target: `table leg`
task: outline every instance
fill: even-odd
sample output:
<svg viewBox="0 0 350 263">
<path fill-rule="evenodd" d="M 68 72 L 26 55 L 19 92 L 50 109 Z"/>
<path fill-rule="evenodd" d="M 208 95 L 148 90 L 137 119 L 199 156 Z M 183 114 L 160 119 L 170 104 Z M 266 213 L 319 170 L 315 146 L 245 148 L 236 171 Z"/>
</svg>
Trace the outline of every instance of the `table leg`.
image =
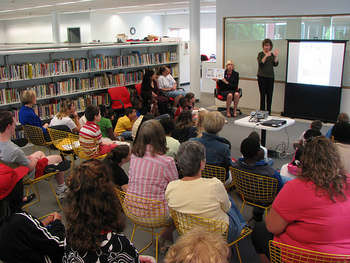
<svg viewBox="0 0 350 263">
<path fill-rule="evenodd" d="M 265 147 L 266 145 L 266 131 L 267 130 L 263 129 L 261 131 L 261 145 Z"/>
</svg>

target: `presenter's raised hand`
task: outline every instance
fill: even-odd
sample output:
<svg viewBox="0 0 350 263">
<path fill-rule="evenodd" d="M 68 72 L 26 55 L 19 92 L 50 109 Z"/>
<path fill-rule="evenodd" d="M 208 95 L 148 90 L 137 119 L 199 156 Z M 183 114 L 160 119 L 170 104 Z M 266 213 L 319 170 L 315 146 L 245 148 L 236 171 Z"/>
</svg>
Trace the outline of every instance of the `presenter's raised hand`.
<svg viewBox="0 0 350 263">
<path fill-rule="evenodd" d="M 273 54 L 276 58 L 279 54 L 279 49 L 275 49 L 273 52 Z"/>
</svg>

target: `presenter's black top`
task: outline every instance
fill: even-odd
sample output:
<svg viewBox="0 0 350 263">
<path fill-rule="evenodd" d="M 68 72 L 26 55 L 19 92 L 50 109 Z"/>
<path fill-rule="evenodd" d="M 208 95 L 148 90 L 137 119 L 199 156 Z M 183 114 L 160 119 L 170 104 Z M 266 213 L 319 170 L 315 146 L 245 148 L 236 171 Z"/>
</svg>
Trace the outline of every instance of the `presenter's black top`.
<svg viewBox="0 0 350 263">
<path fill-rule="evenodd" d="M 225 83 L 221 80 L 218 81 L 219 88 L 219 92 L 230 92 L 228 91 L 236 92 L 238 89 L 239 77 L 239 73 L 233 70 L 231 74 L 228 73 L 228 70 L 225 70 L 224 74 L 224 78 L 230 83 L 228 84 Z"/>
<path fill-rule="evenodd" d="M 262 50 L 258 55 L 257 59 L 258 61 L 258 71 L 257 76 L 261 77 L 270 78 L 274 78 L 274 71 L 273 67 L 279 66 L 278 65 L 278 61 L 276 62 L 274 61 L 275 57 L 272 53 L 271 56 L 270 56 L 266 58 L 265 63 L 262 63 L 262 59 L 264 58 L 265 54 Z"/>
</svg>

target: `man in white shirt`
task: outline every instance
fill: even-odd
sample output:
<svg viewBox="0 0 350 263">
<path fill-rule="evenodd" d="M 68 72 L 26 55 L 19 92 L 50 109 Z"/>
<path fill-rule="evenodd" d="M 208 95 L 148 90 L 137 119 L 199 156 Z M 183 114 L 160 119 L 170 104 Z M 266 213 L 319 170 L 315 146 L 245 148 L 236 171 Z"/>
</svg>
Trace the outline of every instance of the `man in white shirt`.
<svg viewBox="0 0 350 263">
<path fill-rule="evenodd" d="M 176 89 L 177 88 L 177 84 L 176 82 L 170 73 L 170 69 L 168 67 L 162 66 L 159 71 L 160 75 L 158 79 L 158 88 L 165 93 L 163 94 L 169 97 L 175 98 L 175 105 L 178 105 L 179 100 L 187 94 L 184 90 Z"/>
</svg>

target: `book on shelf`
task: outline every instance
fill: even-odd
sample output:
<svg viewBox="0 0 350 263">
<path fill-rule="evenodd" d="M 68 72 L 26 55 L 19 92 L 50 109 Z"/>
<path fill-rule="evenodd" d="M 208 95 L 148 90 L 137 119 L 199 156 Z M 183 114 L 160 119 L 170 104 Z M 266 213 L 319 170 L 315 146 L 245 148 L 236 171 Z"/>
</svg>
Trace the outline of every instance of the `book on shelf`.
<svg viewBox="0 0 350 263">
<path fill-rule="evenodd" d="M 48 63 L 43 62 L 41 63 L 36 63 L 14 64 L 0 66 L 0 81 L 23 80 L 54 76 L 65 74 L 77 73 L 104 70 L 115 69 L 121 67 L 128 67 L 153 64 L 159 64 L 173 62 L 177 60 L 177 53 L 175 52 L 152 53 L 144 54 L 134 51 L 133 54 L 120 56 L 109 56 L 99 55 L 93 58 L 79 58 L 75 59 L 71 58 L 58 60 Z"/>
</svg>

